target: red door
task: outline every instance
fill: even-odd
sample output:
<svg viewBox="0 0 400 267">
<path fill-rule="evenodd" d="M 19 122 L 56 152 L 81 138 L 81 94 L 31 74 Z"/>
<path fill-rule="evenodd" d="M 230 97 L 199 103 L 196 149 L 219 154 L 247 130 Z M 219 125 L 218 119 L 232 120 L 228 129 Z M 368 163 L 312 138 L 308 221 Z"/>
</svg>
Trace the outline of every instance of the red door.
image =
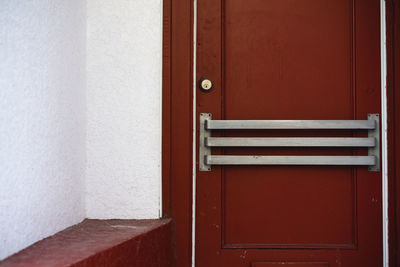
<svg viewBox="0 0 400 267">
<path fill-rule="evenodd" d="M 200 113 L 211 113 L 214 120 L 366 120 L 369 113 L 380 113 L 380 33 L 379 0 L 198 0 L 197 31 L 197 79 L 208 78 L 212 83 L 212 90 L 197 89 L 197 115 L 199 128 Z M 210 171 L 198 171 L 205 158 L 198 158 L 196 190 L 196 267 L 230 266 L 277 267 L 287 263 L 294 267 L 315 267 L 330 266 L 355 267 L 382 266 L 382 238 L 381 173 L 369 171 L 367 166 L 322 164 L 318 165 L 212 165 Z M 209 149 L 213 155 L 233 155 L 368 156 L 368 149 L 363 147 L 285 147 L 234 147 Z M 366 130 L 317 130 L 313 129 L 259 130 L 233 130 L 212 130 L 213 137 L 318 137 L 368 137 Z"/>
</svg>

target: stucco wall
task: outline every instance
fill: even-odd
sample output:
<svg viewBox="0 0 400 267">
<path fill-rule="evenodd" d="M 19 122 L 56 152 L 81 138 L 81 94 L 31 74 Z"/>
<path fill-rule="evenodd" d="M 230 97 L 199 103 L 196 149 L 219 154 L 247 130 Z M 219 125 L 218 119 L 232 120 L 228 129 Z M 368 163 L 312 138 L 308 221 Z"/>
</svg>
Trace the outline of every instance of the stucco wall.
<svg viewBox="0 0 400 267">
<path fill-rule="evenodd" d="M 161 20 L 162 0 L 86 0 L 65 0 L 15 1 L 7 0 L 1 2 L 0 15 L 0 226 L 0 260 L 85 218 L 124 218 L 135 219 L 159 217 L 161 176 L 161 41 L 162 31 Z"/>
<path fill-rule="evenodd" d="M 87 114 L 88 118 L 87 137 L 86 198 L 86 210 L 88 218 L 155 218 L 159 216 L 161 157 L 161 72 L 162 0 L 131 1 L 121 0 L 87 0 Z"/>
<path fill-rule="evenodd" d="M 0 201 L 0 259 L 5 257 L 39 240 L 78 222 L 85 218 L 83 187 L 83 181 L 85 158 L 85 130 L 86 126 L 85 109 L 85 2 L 80 0 L 66 0 L 16 1 L 1 1 L 0 14 Z"/>
</svg>

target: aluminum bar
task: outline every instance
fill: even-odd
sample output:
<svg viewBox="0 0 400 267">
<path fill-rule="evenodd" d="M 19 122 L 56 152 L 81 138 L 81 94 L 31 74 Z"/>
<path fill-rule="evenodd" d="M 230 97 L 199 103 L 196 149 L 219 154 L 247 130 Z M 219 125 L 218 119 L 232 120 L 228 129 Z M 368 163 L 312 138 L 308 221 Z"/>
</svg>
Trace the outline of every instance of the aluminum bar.
<svg viewBox="0 0 400 267">
<path fill-rule="evenodd" d="M 370 166 L 375 165 L 377 160 L 375 156 L 242 156 L 220 155 L 210 155 L 205 157 L 205 164 L 210 165 L 357 165 L 355 166 L 364 165 Z"/>
<path fill-rule="evenodd" d="M 210 130 L 221 129 L 375 129 L 376 125 L 375 120 L 210 120 L 206 122 L 206 129 Z"/>
<path fill-rule="evenodd" d="M 205 143 L 206 146 L 211 147 L 376 147 L 376 142 L 375 138 L 355 138 L 351 137 L 335 138 L 317 138 L 313 137 L 299 138 L 295 137 L 283 138 L 279 137 L 263 138 L 244 138 L 234 137 L 230 138 L 226 137 L 207 137 Z"/>
</svg>

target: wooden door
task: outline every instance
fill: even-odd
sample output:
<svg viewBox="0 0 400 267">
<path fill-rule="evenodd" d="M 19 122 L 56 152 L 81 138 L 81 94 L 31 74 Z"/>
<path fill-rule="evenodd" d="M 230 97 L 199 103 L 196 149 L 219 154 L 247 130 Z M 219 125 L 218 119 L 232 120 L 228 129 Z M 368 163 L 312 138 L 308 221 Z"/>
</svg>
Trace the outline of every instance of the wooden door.
<svg viewBox="0 0 400 267">
<path fill-rule="evenodd" d="M 365 120 L 368 113 L 380 113 L 380 17 L 379 0 L 198 0 L 197 31 L 197 79 L 208 78 L 213 82 L 213 89 L 208 91 L 197 90 L 197 119 L 201 113 L 212 113 L 213 119 L 226 120 Z M 287 263 L 294 267 L 315 267 L 330 266 L 355 267 L 382 266 L 382 233 L 381 172 L 368 172 L 367 166 L 213 166 L 210 172 L 197 171 L 196 194 L 196 267 L 232 266 L 277 267 Z M 299 148 L 231 148 L 213 150 L 214 154 L 256 155 L 366 155 L 366 149 L 342 148 L 329 149 L 323 148 L 303 149 Z M 365 136 L 365 131 L 236 131 L 214 131 L 215 136 Z"/>
</svg>

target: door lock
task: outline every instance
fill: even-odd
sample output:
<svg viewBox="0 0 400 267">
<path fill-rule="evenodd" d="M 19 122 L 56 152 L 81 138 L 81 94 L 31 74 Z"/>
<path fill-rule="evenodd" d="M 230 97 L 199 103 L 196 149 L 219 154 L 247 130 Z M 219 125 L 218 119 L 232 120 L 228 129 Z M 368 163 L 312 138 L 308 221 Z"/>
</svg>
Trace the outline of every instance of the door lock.
<svg viewBox="0 0 400 267">
<path fill-rule="evenodd" d="M 212 81 L 209 79 L 204 78 L 200 80 L 200 88 L 205 91 L 210 91 L 213 87 Z"/>
</svg>

